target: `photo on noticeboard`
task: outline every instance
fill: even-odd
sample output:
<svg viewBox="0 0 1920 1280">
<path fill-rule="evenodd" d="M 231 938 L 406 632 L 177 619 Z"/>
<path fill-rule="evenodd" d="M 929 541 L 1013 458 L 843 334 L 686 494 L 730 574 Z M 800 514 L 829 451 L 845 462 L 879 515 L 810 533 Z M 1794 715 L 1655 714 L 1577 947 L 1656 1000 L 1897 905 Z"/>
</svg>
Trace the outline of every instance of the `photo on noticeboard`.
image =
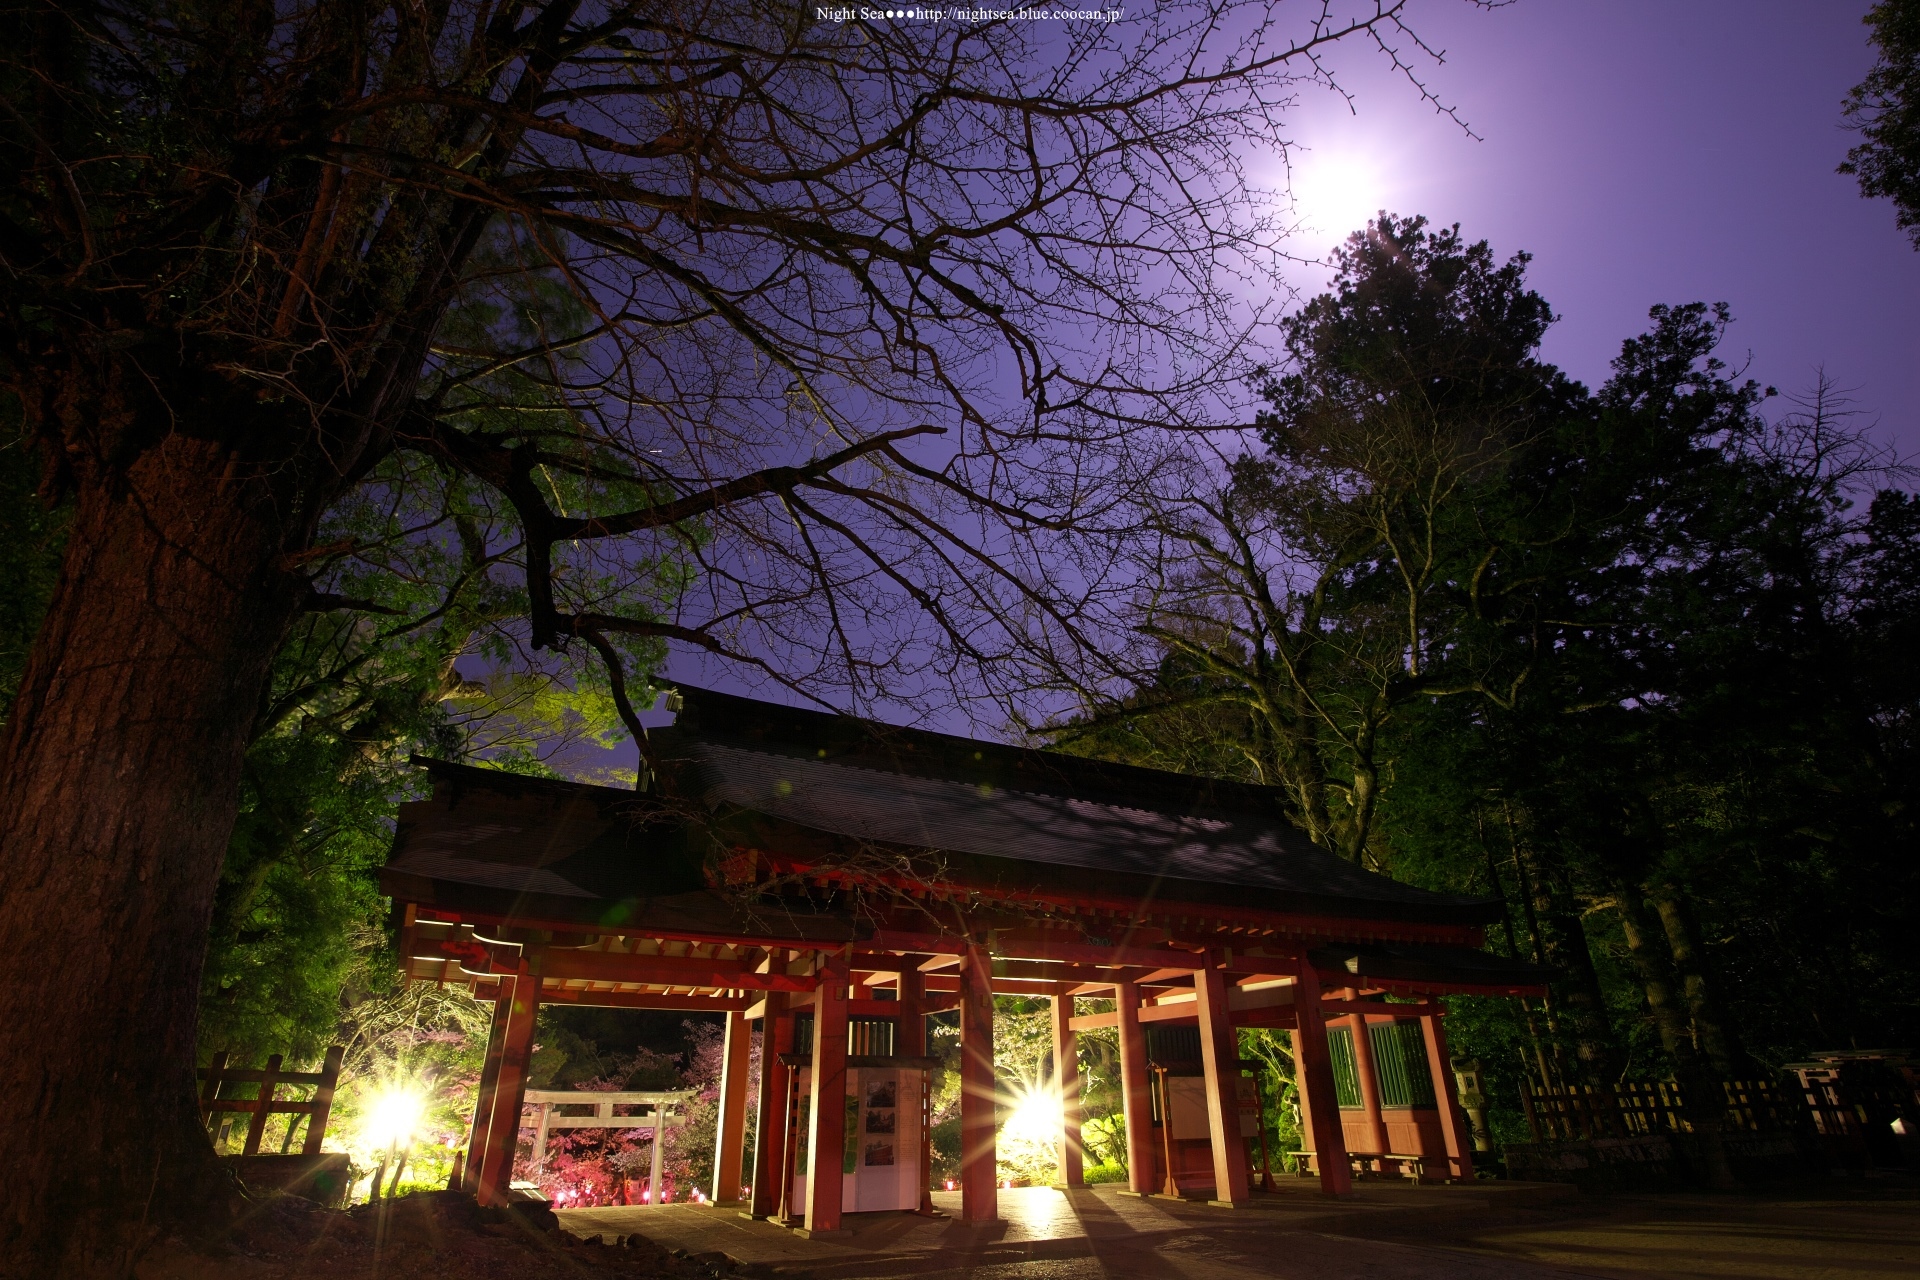
<svg viewBox="0 0 1920 1280">
<path fill-rule="evenodd" d="M 866 1106 L 870 1108 L 892 1108 L 896 1106 L 896 1084 L 893 1080 L 871 1081 L 867 1087 Z"/>
<path fill-rule="evenodd" d="M 864 1164 L 869 1167 L 895 1165 L 894 1146 L 891 1142 L 870 1142 L 865 1145 Z"/>
<path fill-rule="evenodd" d="M 896 1113 L 891 1110 L 876 1110 L 868 1109 L 865 1114 L 865 1131 L 870 1134 L 891 1134 L 896 1132 Z"/>
</svg>

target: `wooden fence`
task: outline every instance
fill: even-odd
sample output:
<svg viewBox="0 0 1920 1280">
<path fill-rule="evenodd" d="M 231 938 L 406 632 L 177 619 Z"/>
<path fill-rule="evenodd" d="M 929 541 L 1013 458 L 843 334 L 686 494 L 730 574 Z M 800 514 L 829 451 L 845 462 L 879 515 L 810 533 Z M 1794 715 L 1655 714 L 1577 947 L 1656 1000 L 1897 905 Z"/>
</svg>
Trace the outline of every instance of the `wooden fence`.
<svg viewBox="0 0 1920 1280">
<path fill-rule="evenodd" d="M 1694 1132 L 1696 1115 L 1682 1085 L 1674 1080 L 1594 1086 L 1575 1085 L 1541 1090 L 1522 1082 L 1522 1101 L 1534 1141 L 1571 1140 Z M 1722 1129 L 1751 1132 L 1791 1131 L 1803 1126 L 1807 1119 L 1798 1088 L 1761 1080 L 1716 1082 L 1717 1097 L 1709 1099 L 1715 1113 L 1722 1117 Z"/>
<path fill-rule="evenodd" d="M 1907 1066 L 1875 1076 L 1845 1078 L 1841 1073 L 1801 1070 L 1798 1088 L 1804 1113 L 1813 1131 L 1847 1163 L 1865 1165 L 1902 1163 L 1902 1148 L 1920 1142 L 1920 1069 Z"/>
<path fill-rule="evenodd" d="M 282 1152 L 288 1151 L 301 1116 L 308 1118 L 301 1155 L 319 1155 L 345 1050 L 340 1045 L 327 1049 L 319 1072 L 282 1072 L 282 1054 L 271 1055 L 264 1069 L 228 1068 L 226 1052 L 214 1054 L 209 1066 L 198 1071 L 202 1086 L 200 1105 L 203 1121 L 211 1128 L 216 1116 L 229 1112 L 251 1116 L 243 1148 L 243 1155 L 257 1156 L 270 1114 L 287 1114 L 290 1118 Z M 304 1099 L 279 1098 L 280 1088 L 311 1086 L 312 1093 Z M 253 1097 L 223 1096 L 229 1086 L 256 1085 Z"/>
</svg>

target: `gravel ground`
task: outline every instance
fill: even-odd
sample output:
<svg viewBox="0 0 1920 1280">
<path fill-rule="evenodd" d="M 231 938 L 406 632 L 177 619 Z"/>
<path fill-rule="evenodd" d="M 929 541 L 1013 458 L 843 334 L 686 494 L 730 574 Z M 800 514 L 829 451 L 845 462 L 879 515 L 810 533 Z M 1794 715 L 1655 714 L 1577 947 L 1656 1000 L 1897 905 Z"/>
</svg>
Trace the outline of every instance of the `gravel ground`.
<svg viewBox="0 0 1920 1280">
<path fill-rule="evenodd" d="M 326 1209 L 294 1196 L 278 1196 L 258 1202 L 243 1214 L 223 1244 L 210 1248 L 168 1239 L 149 1251 L 135 1267 L 136 1280 L 377 1280 L 574 1280 L 579 1277 L 617 1277 L 623 1280 L 725 1280 L 746 1274 L 720 1260 L 677 1256 L 641 1237 L 586 1241 L 558 1230 L 550 1213 L 511 1214 L 480 1209 L 470 1197 L 435 1191 L 344 1211 Z"/>
</svg>

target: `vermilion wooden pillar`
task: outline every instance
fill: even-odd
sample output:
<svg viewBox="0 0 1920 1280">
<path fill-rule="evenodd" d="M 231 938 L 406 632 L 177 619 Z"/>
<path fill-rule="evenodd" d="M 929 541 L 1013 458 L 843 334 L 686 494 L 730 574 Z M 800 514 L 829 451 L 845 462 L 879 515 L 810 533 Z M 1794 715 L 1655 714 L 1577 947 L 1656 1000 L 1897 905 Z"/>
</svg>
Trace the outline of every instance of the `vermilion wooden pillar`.
<svg viewBox="0 0 1920 1280">
<path fill-rule="evenodd" d="M 1445 1010 L 1437 998 L 1432 998 L 1436 1013 L 1420 1018 L 1443 1136 L 1452 1176 L 1471 1182 L 1475 1176 L 1472 1155 L 1472 1145 L 1460 1106 L 1442 1022 Z"/>
<path fill-rule="evenodd" d="M 1313 1098 L 1306 1086 L 1306 1079 L 1300 1047 L 1302 1037 L 1297 1016 L 1294 1026 L 1290 1033 L 1290 1043 L 1293 1047 L 1295 1071 L 1296 1101 L 1300 1114 L 1302 1154 L 1315 1151 L 1316 1122 L 1313 1113 Z"/>
<path fill-rule="evenodd" d="M 745 1110 L 747 1106 L 751 1051 L 751 1031 L 743 1011 L 729 1012 L 726 1027 L 717 1125 L 714 1182 L 710 1196 L 715 1204 L 738 1204 L 741 1196 Z"/>
<path fill-rule="evenodd" d="M 1228 1007 L 1226 976 L 1210 955 L 1208 964 L 1193 975 L 1215 1180 L 1215 1206 L 1241 1208 L 1250 1203 L 1248 1163 L 1239 1123 L 1238 1082 L 1241 1075 L 1237 1042 Z"/>
<path fill-rule="evenodd" d="M 909 968 L 900 974 L 897 990 L 899 1009 L 896 1037 L 896 1052 L 902 1056 L 918 1057 L 926 1055 L 925 1016 L 923 1012 L 925 989 L 925 975 L 916 969 Z"/>
<path fill-rule="evenodd" d="M 1341 1124 L 1328 1044 L 1318 974 L 1304 954 L 1297 969 L 1295 1052 L 1298 1085 L 1303 1098 L 1303 1118 L 1308 1120 L 1323 1194 L 1336 1197 L 1352 1194 L 1352 1175 Z"/>
<path fill-rule="evenodd" d="M 926 1057 L 926 1029 L 924 1009 L 925 977 L 909 963 L 899 975 L 897 990 L 899 1009 L 896 1036 L 896 1053 L 906 1057 Z M 927 1071 L 916 1071 L 910 1078 L 918 1081 L 918 1086 L 911 1090 L 912 1102 L 904 1093 L 899 1102 L 903 1112 L 911 1106 L 917 1115 L 921 1132 L 915 1155 L 918 1183 L 918 1210 L 924 1213 L 931 1213 L 932 1156 L 931 1137 L 926 1121 L 929 1108 L 925 1094 L 930 1084 Z"/>
<path fill-rule="evenodd" d="M 1133 982 L 1122 982 L 1115 985 L 1123 1105 L 1128 1155 L 1129 1192 L 1149 1196 L 1160 1189 L 1155 1176 L 1155 1159 L 1150 1092 L 1152 1086 L 1148 1072 L 1145 1040 L 1139 1017 L 1139 989 Z"/>
<path fill-rule="evenodd" d="M 788 1127 L 787 1106 L 789 1069 L 779 1061 L 779 1053 L 791 1050 L 792 1021 L 787 1011 L 788 999 L 784 992 L 769 992 L 765 998 L 762 1023 L 762 1062 L 757 1114 L 755 1146 L 748 1216 L 763 1219 L 778 1213 L 782 1194 L 780 1183 L 786 1166 L 785 1145 Z"/>
<path fill-rule="evenodd" d="M 994 1070 L 993 1011 L 990 956 L 984 946 L 970 942 L 964 946 L 961 959 L 959 1001 L 961 1041 L 961 1157 L 962 1222 L 983 1222 L 997 1219 L 997 1083 Z"/>
<path fill-rule="evenodd" d="M 495 1096 L 476 1194 L 481 1205 L 506 1204 L 516 1152 L 540 992 L 541 978 L 523 972 L 514 980 Z"/>
<path fill-rule="evenodd" d="M 1375 1058 L 1365 1013 L 1354 1013 L 1345 1020 L 1350 1030 L 1366 1135 L 1367 1151 L 1384 1155 L 1390 1148 L 1381 1104 Z M 1356 998 L 1356 993 L 1348 992 L 1349 999 Z"/>
<path fill-rule="evenodd" d="M 1060 1133 L 1057 1158 L 1061 1185 L 1070 1188 L 1084 1187 L 1081 1080 L 1078 1061 L 1077 1034 L 1071 1026 L 1075 998 L 1063 991 L 1052 998 L 1053 1055 L 1056 1087 L 1061 1105 Z"/>
<path fill-rule="evenodd" d="M 849 1009 L 847 959 L 837 954 L 823 958 L 815 995 L 811 1079 L 810 1135 L 804 1232 L 811 1237 L 838 1235 L 844 1231 L 842 1223 Z"/>
<path fill-rule="evenodd" d="M 477 1190 L 492 1114 L 511 1003 L 512 979 L 505 979 L 496 984 L 496 996 L 483 1069 L 477 1089 L 471 1135 L 462 1170 L 461 1184 L 457 1189 L 473 1195 Z"/>
</svg>

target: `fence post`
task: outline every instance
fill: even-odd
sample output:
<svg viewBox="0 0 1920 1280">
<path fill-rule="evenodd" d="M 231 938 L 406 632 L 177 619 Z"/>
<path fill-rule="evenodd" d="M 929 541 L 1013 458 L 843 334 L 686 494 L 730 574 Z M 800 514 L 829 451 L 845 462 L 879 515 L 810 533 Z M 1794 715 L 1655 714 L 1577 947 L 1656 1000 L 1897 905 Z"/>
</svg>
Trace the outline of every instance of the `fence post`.
<svg viewBox="0 0 1920 1280">
<path fill-rule="evenodd" d="M 201 1107 L 203 1124 L 210 1122 L 215 1112 L 210 1104 L 218 1099 L 228 1054 L 225 1050 L 214 1054 L 206 1071 L 206 1080 L 201 1096 Z"/>
<path fill-rule="evenodd" d="M 271 1107 L 283 1058 L 279 1053 L 270 1056 L 264 1070 L 243 1150 L 246 1155 L 257 1155 Z"/>
<path fill-rule="evenodd" d="M 1522 1104 L 1534 1143 L 1542 1141 L 1540 1126 L 1536 1111 L 1530 1083 L 1523 1077 L 1520 1083 Z"/>
<path fill-rule="evenodd" d="M 302 1153 L 309 1156 L 320 1154 L 344 1054 L 344 1046 L 334 1045 L 326 1050 L 320 1074 L 322 1078 L 311 1100 L 312 1105 Z"/>
</svg>

